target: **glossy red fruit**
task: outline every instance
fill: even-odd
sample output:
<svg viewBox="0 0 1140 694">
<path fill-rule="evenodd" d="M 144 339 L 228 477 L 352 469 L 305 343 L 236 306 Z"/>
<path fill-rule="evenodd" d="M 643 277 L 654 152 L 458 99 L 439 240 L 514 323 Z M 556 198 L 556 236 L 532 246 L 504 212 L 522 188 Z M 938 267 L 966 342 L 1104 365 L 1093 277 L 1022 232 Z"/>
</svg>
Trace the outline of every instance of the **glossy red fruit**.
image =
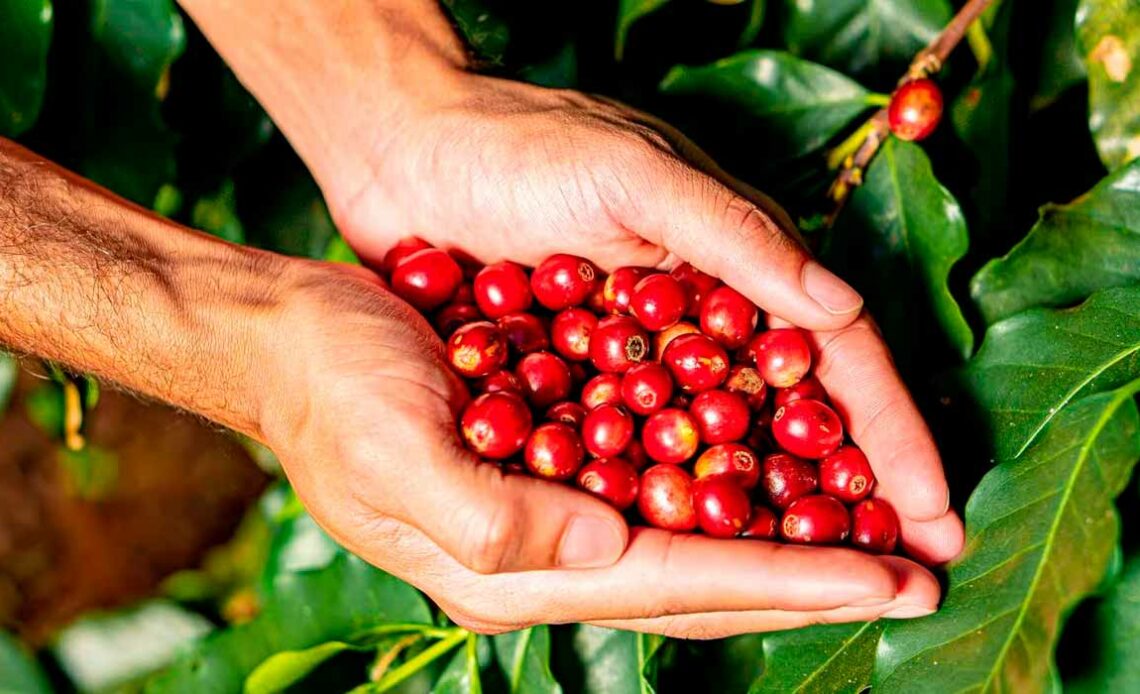
<svg viewBox="0 0 1140 694">
<path fill-rule="evenodd" d="M 473 285 L 474 298 L 481 311 L 489 318 L 495 319 L 511 313 L 526 311 L 531 305 L 533 297 L 529 279 L 523 268 L 515 263 L 505 261 L 486 266 L 481 269 L 475 277 Z"/>
<path fill-rule="evenodd" d="M 752 507 L 747 494 L 731 477 L 712 477 L 696 480 L 693 485 L 693 504 L 697 515 L 698 525 L 705 534 L 719 538 L 732 538 L 743 530 L 750 520 Z"/>
<path fill-rule="evenodd" d="M 571 426 L 577 429 L 581 428 L 585 420 L 587 413 L 586 409 L 579 403 L 571 401 L 562 401 L 554 404 L 547 408 L 544 417 L 546 420 L 560 422 Z"/>
<path fill-rule="evenodd" d="M 452 298 L 451 303 L 475 304 L 474 290 L 472 282 L 464 282 L 460 284 Z"/>
<path fill-rule="evenodd" d="M 599 319 L 588 310 L 581 308 L 571 308 L 558 313 L 551 322 L 551 342 L 554 350 L 567 359 L 575 361 L 581 361 L 589 358 L 590 339 L 593 331 L 597 325 Z"/>
<path fill-rule="evenodd" d="M 775 513 L 766 506 L 758 505 L 752 507 L 751 519 L 739 535 L 742 538 L 768 540 L 776 539 L 779 535 L 779 519 Z"/>
<path fill-rule="evenodd" d="M 506 337 L 508 342 L 517 354 L 526 354 L 549 349 L 550 345 L 546 324 L 537 316 L 529 313 L 512 313 L 499 318 L 496 322 Z"/>
<path fill-rule="evenodd" d="M 697 527 L 697 518 L 692 496 L 693 479 L 689 474 L 676 465 L 666 464 L 659 464 L 646 469 L 642 474 L 639 484 L 637 503 L 638 509 L 643 519 L 652 526 L 678 532 L 691 531 Z"/>
<path fill-rule="evenodd" d="M 726 286 L 722 286 L 715 289 L 704 298 L 700 310 L 700 325 L 703 332 L 714 339 L 727 349 L 733 350 L 744 346 L 752 336 L 758 323 L 759 313 L 755 305 L 736 290 Z"/>
<path fill-rule="evenodd" d="M 531 276 L 531 286 L 534 297 L 545 307 L 552 310 L 560 310 L 584 303 L 593 291 L 597 275 L 596 267 L 586 259 L 566 254 L 555 254 L 542 261 L 534 270 Z"/>
<path fill-rule="evenodd" d="M 856 546 L 875 553 L 888 554 L 894 551 L 898 540 L 899 522 L 896 513 L 889 503 L 881 499 L 867 499 L 856 504 L 852 509 L 852 531 L 851 542 Z"/>
<path fill-rule="evenodd" d="M 758 370 L 752 367 L 741 365 L 736 365 L 731 368 L 728 376 L 724 384 L 724 389 L 744 398 L 752 410 L 760 410 L 767 400 L 768 388 Z"/>
<path fill-rule="evenodd" d="M 694 397 L 689 409 L 695 420 L 703 443 L 712 445 L 736 441 L 744 438 L 749 431 L 751 416 L 750 408 L 744 398 L 725 390 L 715 389 L 699 393 Z"/>
<path fill-rule="evenodd" d="M 387 251 L 382 260 L 382 271 L 386 274 L 390 274 L 401 261 L 417 251 L 432 248 L 431 244 L 417 237 L 407 237 L 398 241 L 392 248 Z"/>
<path fill-rule="evenodd" d="M 683 263 L 672 270 L 670 274 L 680 282 L 686 291 L 687 298 L 686 315 L 693 317 L 699 316 L 701 305 L 704 298 L 720 285 L 720 281 L 715 277 L 697 269 L 689 263 Z"/>
<path fill-rule="evenodd" d="M 455 293 L 463 279 L 462 271 L 457 263 L 443 250 L 428 248 L 413 253 L 402 259 L 392 272 L 391 287 L 394 293 L 420 311 L 429 311 L 449 301 Z"/>
<path fill-rule="evenodd" d="M 543 408 L 564 399 L 570 394 L 572 387 L 572 378 L 567 364 L 559 357 L 549 352 L 534 352 L 523 356 L 516 365 L 515 372 L 523 387 L 523 393 L 536 408 Z"/>
<path fill-rule="evenodd" d="M 623 400 L 621 394 L 622 375 L 614 373 L 604 373 L 593 377 L 583 385 L 581 396 L 581 404 L 589 411 L 606 404 L 621 404 Z"/>
<path fill-rule="evenodd" d="M 623 373 L 636 364 L 646 360 L 649 355 L 649 336 L 636 320 L 624 316 L 611 316 L 599 321 L 590 337 L 590 355 L 592 363 L 599 371 Z"/>
<path fill-rule="evenodd" d="M 576 431 L 566 424 L 552 422 L 538 425 L 529 436 L 524 451 L 524 462 L 533 475 L 543 479 L 554 480 L 566 480 L 574 476 L 582 465 L 585 455 L 581 439 Z"/>
<path fill-rule="evenodd" d="M 837 414 L 830 407 L 816 400 L 801 399 L 791 402 L 775 411 L 772 423 L 772 434 L 779 446 L 788 452 L 804 458 L 819 459 L 837 450 L 843 442 L 843 426 Z"/>
<path fill-rule="evenodd" d="M 797 543 L 824 544 L 835 544 L 844 541 L 850 533 L 851 524 L 848 512 L 841 502 L 827 495 L 812 495 L 799 498 L 788 507 L 783 516 L 780 526 L 781 534 L 786 540 Z"/>
<path fill-rule="evenodd" d="M 650 415 L 644 423 L 642 431 L 642 443 L 648 456 L 655 461 L 661 463 L 683 463 L 695 455 L 699 446 L 699 433 L 696 422 L 688 412 L 674 408 L 667 408 Z"/>
<path fill-rule="evenodd" d="M 658 363 L 648 362 L 633 366 L 622 376 L 621 393 L 624 404 L 634 413 L 645 416 L 664 408 L 669 402 L 673 392 L 673 381 L 667 370 Z"/>
<path fill-rule="evenodd" d="M 672 341 L 678 337 L 688 334 L 696 334 L 700 333 L 700 328 L 690 323 L 680 322 L 657 333 L 653 337 L 654 346 L 653 349 L 653 359 L 657 361 L 661 360 L 665 350 Z"/>
<path fill-rule="evenodd" d="M 623 267 L 617 269 L 607 278 L 603 287 L 603 297 L 605 312 L 612 314 L 625 314 L 629 312 L 631 297 L 638 282 L 652 271 L 647 268 L 639 267 Z"/>
<path fill-rule="evenodd" d="M 635 424 L 632 416 L 620 405 L 603 405 L 587 413 L 582 428 L 582 436 L 586 449 L 593 455 L 600 458 L 622 455 L 634 435 Z"/>
<path fill-rule="evenodd" d="M 636 437 L 631 440 L 622 456 L 625 460 L 637 470 L 641 470 L 651 463 L 640 440 Z"/>
<path fill-rule="evenodd" d="M 811 368 L 811 351 L 806 337 L 802 331 L 792 328 L 768 330 L 759 334 L 749 343 L 747 353 L 768 385 L 778 388 L 787 388 L 801 380 Z"/>
<path fill-rule="evenodd" d="M 909 81 L 898 87 L 892 96 L 888 108 L 888 123 L 891 130 L 899 139 L 910 141 L 922 140 L 932 134 L 939 124 L 943 110 L 943 99 L 940 89 L 936 83 L 928 78 Z"/>
<path fill-rule="evenodd" d="M 495 324 L 487 321 L 478 321 L 461 326 L 450 337 L 447 344 L 447 354 L 450 365 L 459 374 L 469 378 L 476 378 L 485 376 L 503 367 L 506 363 L 509 352 L 505 337 Z"/>
<path fill-rule="evenodd" d="M 807 376 L 791 387 L 776 389 L 773 400 L 777 409 L 793 401 L 801 399 L 811 399 L 826 403 L 827 395 L 823 387 L 814 376 Z"/>
<path fill-rule="evenodd" d="M 583 466 L 577 476 L 577 483 L 580 488 L 606 501 L 620 511 L 624 511 L 632 505 L 637 498 L 639 483 L 638 471 L 623 458 L 612 457 L 594 460 Z"/>
<path fill-rule="evenodd" d="M 725 350 L 710 337 L 700 334 L 678 336 L 666 347 L 662 356 L 662 362 L 669 370 L 676 384 L 683 390 L 690 392 L 699 392 L 717 387 L 727 379 L 729 368 L 729 359 Z"/>
<path fill-rule="evenodd" d="M 633 315 L 646 329 L 654 332 L 662 330 L 676 324 L 684 314 L 687 303 L 687 296 L 681 284 L 669 274 L 655 273 L 642 278 L 635 287 L 630 302 L 630 310 Z"/>
<path fill-rule="evenodd" d="M 604 315 L 609 312 L 605 309 L 604 292 L 604 287 L 608 277 L 599 271 L 595 279 L 594 286 L 586 300 L 585 307 L 591 311 L 596 315 Z"/>
<path fill-rule="evenodd" d="M 523 397 L 523 387 L 521 382 L 518 378 L 512 371 L 505 369 L 501 369 L 481 378 L 477 385 L 477 389 L 479 393 L 486 393 L 504 391 L 511 392 Z"/>
<path fill-rule="evenodd" d="M 472 400 L 464 410 L 460 420 L 462 436 L 469 449 L 480 456 L 492 459 L 504 459 L 518 453 L 525 444 L 532 428 L 532 417 L 530 409 L 522 398 L 512 393 L 504 392 L 482 394 Z"/>
<path fill-rule="evenodd" d="M 710 447 L 699 456 L 694 466 L 694 475 L 699 479 L 716 476 L 732 476 L 737 485 L 745 489 L 752 489 L 758 484 L 761 473 L 761 465 L 758 455 L 750 448 L 738 443 L 725 443 Z"/>
<path fill-rule="evenodd" d="M 437 331 L 441 337 L 447 338 L 463 325 L 482 320 L 483 316 L 475 304 L 451 303 L 439 310 L 433 321 Z"/>
<path fill-rule="evenodd" d="M 868 460 L 861 450 L 854 446 L 841 446 L 837 451 L 821 459 L 819 463 L 820 489 L 825 493 L 829 494 L 846 503 L 851 504 L 866 498 L 872 490 L 875 480 L 873 472 Z"/>
<path fill-rule="evenodd" d="M 818 473 L 815 465 L 809 462 L 788 454 L 777 453 L 765 456 L 761 468 L 761 485 L 772 505 L 779 509 L 785 509 L 797 499 L 814 493 L 818 487 Z"/>
</svg>

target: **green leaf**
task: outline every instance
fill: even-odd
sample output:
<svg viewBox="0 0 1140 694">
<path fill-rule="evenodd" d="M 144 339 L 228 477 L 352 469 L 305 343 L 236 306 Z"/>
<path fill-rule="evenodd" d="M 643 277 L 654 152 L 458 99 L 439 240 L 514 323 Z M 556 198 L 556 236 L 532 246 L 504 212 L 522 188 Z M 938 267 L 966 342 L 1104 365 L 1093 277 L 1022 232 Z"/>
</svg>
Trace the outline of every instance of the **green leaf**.
<svg viewBox="0 0 1140 694">
<path fill-rule="evenodd" d="M 999 458 L 1016 457 L 1024 451 L 1066 405 L 1082 396 L 1117 387 L 1140 375 L 1140 286 L 1105 290 L 1095 293 L 1080 307 L 1064 310 L 1032 309 L 991 326 L 978 353 L 962 373 L 962 382 L 983 412 Z"/>
<path fill-rule="evenodd" d="M 359 265 L 360 261 L 353 250 L 349 247 L 346 241 L 339 234 L 330 239 L 324 255 L 324 260 L 328 262 L 339 262 L 348 264 Z"/>
<path fill-rule="evenodd" d="M 779 51 L 749 50 L 704 66 L 677 66 L 670 71 L 660 85 L 661 91 L 668 95 L 699 100 L 705 109 L 728 112 L 739 125 L 742 146 L 754 146 L 753 138 L 763 138 L 764 156 L 777 159 L 796 157 L 818 149 L 869 106 L 869 92 L 856 82 L 833 70 Z"/>
<path fill-rule="evenodd" d="M 914 332 L 914 326 L 931 314 L 957 353 L 966 358 L 973 349 L 973 334 L 947 284 L 952 266 L 965 255 L 969 241 L 963 213 L 954 197 L 934 177 L 929 159 L 919 146 L 889 137 L 867 171 L 864 185 L 857 189 L 832 234 L 825 256 L 832 261 L 842 276 L 850 278 L 863 293 L 891 343 L 896 347 Z M 899 292 L 913 292 L 906 301 L 899 301 Z"/>
<path fill-rule="evenodd" d="M 655 690 L 657 680 L 655 655 L 666 639 L 660 636 L 615 630 L 587 625 L 575 625 L 572 640 L 573 648 L 584 668 L 585 680 L 579 690 L 581 694 L 652 694 Z"/>
<path fill-rule="evenodd" d="M 14 356 L 7 352 L 0 350 L 0 416 L 6 410 L 14 394 L 19 373 L 19 362 Z"/>
<path fill-rule="evenodd" d="M 1064 306 L 1080 300 L 1099 289 L 1126 285 L 1140 280 L 1140 161 L 1134 161 L 1105 178 L 1091 190 L 1068 205 L 1048 205 L 1041 209 L 1039 220 L 1027 236 L 1003 257 L 989 262 L 972 280 L 971 293 L 987 322 L 992 323 L 1034 306 Z"/>
<path fill-rule="evenodd" d="M 765 636 L 763 641 L 764 667 L 762 675 L 754 682 L 749 690 L 751 694 L 797 692 L 859 693 L 870 685 L 876 646 L 883 629 L 883 622 L 866 623 L 823 625 L 781 632 Z"/>
<path fill-rule="evenodd" d="M 1065 683 L 1065 690 L 1080 694 L 1098 694 L 1102 692 L 1140 691 L 1140 660 L 1137 656 L 1137 648 L 1140 644 L 1140 556 L 1134 556 L 1126 563 L 1122 576 L 1097 607 L 1094 624 L 1095 636 L 1086 650 L 1092 655 L 1093 661 L 1079 676 Z"/>
<path fill-rule="evenodd" d="M 747 22 L 740 36 L 739 43 L 740 47 L 745 47 L 755 41 L 760 32 L 763 27 L 766 11 L 766 0 L 747 0 L 749 3 L 749 14 Z"/>
<path fill-rule="evenodd" d="M 245 694 L 272 694 L 283 691 L 292 685 L 300 681 L 317 667 L 333 656 L 354 648 L 351 644 L 339 641 L 329 641 L 304 650 L 285 651 L 274 654 L 261 663 L 246 679 L 244 687 Z"/>
<path fill-rule="evenodd" d="M 191 225 L 225 240 L 235 243 L 244 243 L 245 237 L 244 230 L 236 212 L 236 204 L 234 196 L 234 182 L 230 179 L 226 179 L 219 190 L 215 194 L 202 196 L 195 203 L 191 213 Z"/>
<path fill-rule="evenodd" d="M 1118 543 L 1120 521 L 1112 501 L 1125 487 L 1140 453 L 1140 418 L 1133 398 L 1140 380 L 1118 390 L 1094 395 L 1065 407 L 1036 442 L 1021 457 L 1001 463 L 984 477 L 966 507 L 967 549 L 949 570 L 949 589 L 939 612 L 925 619 L 893 622 L 886 627 L 879 649 L 873 685 L 876 692 L 914 691 L 931 692 L 990 691 L 1032 692 L 1050 690 L 1057 678 L 1052 656 L 1064 616 L 1084 596 L 1097 589 Z"/>
<path fill-rule="evenodd" d="M 483 59 L 493 63 L 501 63 L 509 42 L 510 34 L 508 25 L 489 10 L 488 3 L 481 0 L 443 0 L 443 4 L 448 10 L 468 43 Z"/>
<path fill-rule="evenodd" d="M 1084 80 L 1087 73 L 1081 54 L 1077 46 L 1075 27 L 1075 17 L 1079 0 L 1045 0 L 1033 11 L 1044 13 L 1047 23 L 1046 32 L 1041 44 L 1041 52 L 1036 64 L 1039 71 L 1037 84 L 1031 104 L 1034 108 L 1041 108 L 1052 102 L 1070 87 Z"/>
<path fill-rule="evenodd" d="M 478 637 L 474 634 L 469 634 L 466 639 L 465 647 L 458 651 L 452 658 L 447 667 L 436 682 L 432 689 L 432 694 L 481 694 L 482 690 L 478 649 L 479 643 Z"/>
<path fill-rule="evenodd" d="M 670 2 L 670 0 L 619 0 L 615 40 L 615 56 L 618 61 L 622 60 L 629 30 L 636 21 L 660 9 Z"/>
<path fill-rule="evenodd" d="M 20 135 L 31 127 L 37 119 L 43 102 L 47 73 L 47 57 L 53 29 L 53 8 L 50 0 L 6 0 L 0 4 L 0 13 L 3 17 L 0 27 L 0 81 L 0 135 L 12 137 Z"/>
<path fill-rule="evenodd" d="M 3 675 L 3 679 L 0 683 L 0 694 L 52 694 L 52 689 L 42 669 L 21 643 L 8 633 L 0 631 L 0 671 Z"/>
<path fill-rule="evenodd" d="M 24 414 L 49 437 L 58 438 L 63 435 L 64 413 L 64 399 L 62 391 L 57 384 L 49 382 L 35 387 L 23 398 Z"/>
<path fill-rule="evenodd" d="M 498 662 L 506 677 L 511 694 L 546 694 L 561 693 L 562 688 L 554 678 L 550 668 L 550 657 L 551 645 L 549 628 L 544 625 L 491 637 Z"/>
<path fill-rule="evenodd" d="M 1108 168 L 1113 169 L 1140 155 L 1140 45 L 1140 4 L 1132 0 L 1082 0 L 1077 11 L 1077 35 L 1087 65 L 1089 84 L 1089 125 L 1102 160 Z"/>
</svg>

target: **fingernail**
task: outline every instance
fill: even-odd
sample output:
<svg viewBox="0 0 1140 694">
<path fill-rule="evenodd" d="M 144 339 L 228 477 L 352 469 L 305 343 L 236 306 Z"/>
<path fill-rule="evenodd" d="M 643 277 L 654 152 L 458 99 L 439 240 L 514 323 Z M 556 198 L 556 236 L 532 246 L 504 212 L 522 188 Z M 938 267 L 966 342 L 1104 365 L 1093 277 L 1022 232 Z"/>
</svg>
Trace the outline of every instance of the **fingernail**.
<svg viewBox="0 0 1140 694">
<path fill-rule="evenodd" d="M 563 535 L 558 556 L 559 566 L 567 568 L 594 568 L 612 565 L 621 555 L 624 550 L 624 543 L 621 535 L 611 522 L 594 516 L 576 516 L 570 523 Z"/>
<path fill-rule="evenodd" d="M 851 313 L 860 309 L 864 303 L 862 297 L 849 285 L 817 262 L 813 260 L 806 263 L 802 272 L 802 283 L 804 291 L 827 311 L 832 314 L 839 315 Z"/>
<path fill-rule="evenodd" d="M 927 616 L 934 613 L 936 611 L 930 607 L 915 605 L 909 605 L 905 604 L 883 614 L 882 617 L 892 619 L 909 619 Z"/>
</svg>

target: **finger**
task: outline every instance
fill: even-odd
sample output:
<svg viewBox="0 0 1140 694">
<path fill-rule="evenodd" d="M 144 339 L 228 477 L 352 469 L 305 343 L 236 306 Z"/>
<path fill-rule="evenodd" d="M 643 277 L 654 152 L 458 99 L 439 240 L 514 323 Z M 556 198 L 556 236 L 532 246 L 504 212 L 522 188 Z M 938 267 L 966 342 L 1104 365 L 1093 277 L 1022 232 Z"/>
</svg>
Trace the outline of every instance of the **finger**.
<svg viewBox="0 0 1140 694">
<path fill-rule="evenodd" d="M 937 519 L 929 521 L 910 521 L 901 524 L 900 539 L 903 547 L 909 556 L 928 565 L 942 564 L 956 557 L 962 550 L 964 543 L 964 530 L 962 522 L 954 510 L 950 510 L 947 514 Z"/>
</svg>

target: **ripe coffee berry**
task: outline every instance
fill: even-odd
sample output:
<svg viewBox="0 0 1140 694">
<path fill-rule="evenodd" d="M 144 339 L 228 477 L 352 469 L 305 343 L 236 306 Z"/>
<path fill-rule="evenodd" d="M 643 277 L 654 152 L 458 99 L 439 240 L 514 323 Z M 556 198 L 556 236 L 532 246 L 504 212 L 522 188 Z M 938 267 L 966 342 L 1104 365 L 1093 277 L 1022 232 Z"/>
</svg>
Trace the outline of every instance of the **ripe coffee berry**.
<svg viewBox="0 0 1140 694">
<path fill-rule="evenodd" d="M 473 287 L 475 301 L 485 316 L 495 319 L 508 314 L 525 311 L 530 307 L 533 298 L 528 277 L 523 268 L 514 263 L 505 261 L 484 267 L 475 277 Z"/>
<path fill-rule="evenodd" d="M 505 337 L 495 324 L 485 321 L 479 321 L 461 326 L 449 338 L 447 346 L 447 354 L 449 362 L 453 369 L 465 377 L 474 378 L 485 376 L 503 367 L 507 363 L 508 349 Z"/>
<path fill-rule="evenodd" d="M 888 124 L 892 132 L 900 139 L 908 141 L 915 141 L 923 139 L 933 133 L 940 121 L 943 109 L 943 97 L 937 84 L 928 78 L 909 81 L 898 87 L 892 96 L 888 108 Z"/>
<path fill-rule="evenodd" d="M 390 284 L 393 292 L 417 309 L 424 311 L 434 309 L 450 300 L 463 280 L 462 270 L 452 257 L 442 250 L 431 248 L 427 248 L 413 253 L 402 259 L 392 272 Z"/>
<path fill-rule="evenodd" d="M 718 387 L 727 378 L 729 367 L 729 359 L 724 349 L 711 338 L 701 334 L 681 335 L 670 342 L 663 352 L 662 361 L 670 371 L 676 384 L 683 390 L 690 392 L 698 392 Z"/>
<path fill-rule="evenodd" d="M 541 319 L 533 314 L 525 313 L 513 313 L 501 317 L 497 320 L 497 324 L 516 353 L 523 354 L 549 349 L 550 345 L 546 327 Z"/>
<path fill-rule="evenodd" d="M 480 393 L 487 393 L 503 391 L 507 391 L 523 397 L 523 387 L 521 382 L 513 372 L 505 369 L 501 369 L 486 376 L 479 381 L 477 385 L 477 391 Z"/>
<path fill-rule="evenodd" d="M 621 404 L 623 401 L 621 393 L 622 376 L 615 373 L 604 373 L 593 377 L 583 385 L 581 396 L 581 404 L 589 411 L 606 404 Z"/>
<path fill-rule="evenodd" d="M 660 361 L 665 350 L 674 339 L 683 335 L 690 334 L 695 334 L 700 332 L 699 328 L 690 323 L 680 322 L 657 333 L 653 337 L 654 344 L 653 353 L 653 359 Z"/>
<path fill-rule="evenodd" d="M 727 349 L 733 350 L 744 346 L 752 336 L 756 327 L 759 315 L 756 306 L 741 294 L 730 287 L 722 286 L 715 289 L 704 298 L 700 310 L 700 325 L 703 332 L 714 339 Z"/>
<path fill-rule="evenodd" d="M 767 400 L 767 386 L 757 369 L 743 365 L 736 365 L 731 368 L 724 385 L 725 390 L 739 395 L 745 399 L 751 409 L 755 411 L 761 409 Z"/>
<path fill-rule="evenodd" d="M 688 412 L 674 408 L 666 408 L 649 416 L 642 429 L 642 443 L 648 456 L 655 461 L 661 463 L 683 463 L 695 455 L 699 445 L 699 433 L 696 422 Z"/>
<path fill-rule="evenodd" d="M 460 284 L 452 298 L 451 303 L 460 304 L 458 303 L 475 305 L 475 299 L 473 285 L 471 282 L 464 282 Z"/>
<path fill-rule="evenodd" d="M 673 383 L 668 371 L 658 363 L 647 362 L 639 364 L 631 368 L 622 376 L 621 393 L 624 404 L 634 413 L 645 416 L 664 408 L 672 397 Z"/>
<path fill-rule="evenodd" d="M 789 454 L 777 453 L 766 456 L 762 463 L 761 476 L 762 486 L 773 506 L 779 509 L 787 509 L 795 500 L 813 493 L 818 489 L 818 475 L 815 465 Z"/>
<path fill-rule="evenodd" d="M 774 404 L 777 409 L 795 400 L 804 399 L 818 400 L 825 403 L 827 399 L 826 391 L 814 376 L 807 376 L 790 387 L 777 389 L 774 396 Z"/>
<path fill-rule="evenodd" d="M 697 269 L 688 263 L 683 263 L 672 270 L 670 274 L 680 282 L 686 291 L 687 298 L 686 315 L 696 318 L 699 314 L 702 302 L 705 297 L 721 284 L 718 279 Z"/>
<path fill-rule="evenodd" d="M 651 272 L 648 268 L 636 267 L 623 267 L 617 269 L 607 278 L 603 288 L 603 299 L 606 312 L 613 314 L 627 314 L 630 310 L 630 304 L 634 289 L 640 280 Z"/>
<path fill-rule="evenodd" d="M 629 443 L 622 456 L 628 463 L 636 469 L 640 470 L 652 463 L 645 452 L 644 446 L 638 438 L 634 437 Z"/>
<path fill-rule="evenodd" d="M 856 504 L 852 510 L 852 542 L 855 546 L 874 553 L 888 554 L 894 551 L 898 538 L 899 524 L 897 516 L 890 504 L 880 499 L 867 499 Z"/>
<path fill-rule="evenodd" d="M 583 424 L 587 414 L 586 410 L 581 404 L 571 401 L 563 401 L 554 404 L 547 408 L 545 415 L 545 420 L 560 422 L 571 426 L 579 430 Z"/>
<path fill-rule="evenodd" d="M 649 336 L 638 322 L 631 318 L 623 316 L 611 316 L 599 321 L 590 337 L 590 357 L 593 364 L 599 371 L 623 373 L 634 365 L 647 359 L 649 355 Z"/>
<path fill-rule="evenodd" d="M 747 494 L 733 479 L 726 477 L 712 477 L 696 480 L 693 484 L 693 504 L 695 508 L 698 524 L 702 531 L 713 537 L 730 538 L 735 536 L 744 529 L 750 519 L 752 507 Z"/>
<path fill-rule="evenodd" d="M 616 405 L 603 405 L 587 413 L 582 428 L 582 436 L 586 449 L 593 455 L 600 458 L 617 456 L 623 453 L 634 436 L 634 419 L 623 407 Z"/>
<path fill-rule="evenodd" d="M 387 251 L 382 260 L 382 269 L 385 273 L 390 275 L 397 265 L 404 259 L 414 253 L 421 250 L 432 248 L 431 244 L 417 237 L 407 237 L 398 241 L 397 244 Z"/>
<path fill-rule="evenodd" d="M 838 450 L 819 461 L 820 489 L 825 492 L 848 504 L 860 501 L 869 495 L 874 484 L 875 478 L 871 467 L 866 457 L 861 450 L 854 446 L 843 446 Z"/>
<path fill-rule="evenodd" d="M 523 387 L 523 393 L 535 407 L 543 408 L 567 397 L 572 389 L 572 381 L 569 369 L 565 362 L 554 354 L 547 352 L 534 352 L 524 356 L 517 364 L 515 372 Z"/>
<path fill-rule="evenodd" d="M 777 388 L 787 388 L 800 381 L 807 373 L 811 365 L 811 354 L 810 347 L 803 332 L 797 329 L 772 329 L 759 334 L 748 344 L 748 353 L 766 383 Z"/>
<path fill-rule="evenodd" d="M 749 431 L 751 412 L 745 400 L 739 396 L 725 390 L 714 389 L 699 393 L 694 397 L 689 409 L 697 423 L 701 441 L 707 444 L 714 445 L 743 439 Z"/>
<path fill-rule="evenodd" d="M 609 503 L 619 511 L 623 511 L 630 507 L 637 498 L 639 481 L 636 469 L 625 460 L 618 457 L 596 459 L 583 466 L 578 473 L 577 482 L 579 487 Z"/>
<path fill-rule="evenodd" d="M 532 417 L 530 409 L 522 398 L 514 394 L 502 391 L 480 395 L 468 404 L 460 419 L 461 431 L 468 448 L 481 457 L 493 459 L 505 459 L 519 452 L 524 446 L 531 431 Z"/>
<path fill-rule="evenodd" d="M 694 475 L 699 479 L 717 476 L 731 476 L 739 486 L 746 490 L 755 487 L 759 481 L 761 473 L 761 466 L 758 456 L 752 449 L 738 443 L 725 443 L 710 447 L 699 456 L 694 466 Z"/>
<path fill-rule="evenodd" d="M 605 283 L 608 279 L 604 274 L 599 272 L 595 278 L 594 287 L 585 302 L 585 307 L 596 315 L 604 315 L 608 313 L 605 307 L 604 292 Z"/>
<path fill-rule="evenodd" d="M 851 526 L 848 511 L 838 500 L 826 495 L 813 495 L 802 497 L 793 502 L 786 510 L 780 524 L 781 533 L 784 538 L 794 543 L 826 544 L 836 544 L 845 540 L 849 535 Z"/>
<path fill-rule="evenodd" d="M 580 308 L 571 308 L 558 313 L 551 322 L 551 340 L 554 350 L 567 359 L 575 361 L 581 361 L 589 358 L 589 349 L 591 335 L 598 322 L 597 317 L 588 310 Z"/>
<path fill-rule="evenodd" d="M 680 532 L 690 531 L 697 527 L 697 520 L 692 491 L 693 481 L 690 475 L 678 466 L 667 464 L 659 464 L 646 469 L 640 479 L 637 501 L 638 510 L 643 519 L 654 527 Z"/>
<path fill-rule="evenodd" d="M 772 433 L 779 446 L 790 453 L 804 458 L 819 459 L 837 450 L 843 441 L 843 427 L 838 415 L 828 406 L 818 401 L 802 399 L 791 402 L 775 411 L 772 423 Z"/>
<path fill-rule="evenodd" d="M 662 330 L 676 324 L 684 314 L 687 302 L 687 296 L 680 283 L 669 275 L 662 273 L 654 273 L 640 280 L 634 289 L 630 302 L 630 311 L 646 329 L 654 332 Z"/>
<path fill-rule="evenodd" d="M 535 476 L 550 480 L 565 480 L 574 476 L 582 465 L 585 454 L 581 440 L 577 432 L 570 426 L 560 423 L 544 423 L 535 428 L 527 440 L 524 453 L 524 460 L 527 467 Z"/>
<path fill-rule="evenodd" d="M 479 310 L 474 304 L 456 303 L 450 303 L 438 311 L 433 322 L 439 335 L 445 338 L 450 337 L 453 332 L 465 324 L 482 320 L 483 316 Z"/>
<path fill-rule="evenodd" d="M 584 303 L 594 289 L 597 272 L 593 264 L 582 258 L 565 254 L 556 254 L 545 259 L 536 267 L 531 276 L 531 287 L 535 298 L 545 307 L 552 310 L 560 310 Z"/>
<path fill-rule="evenodd" d="M 769 540 L 779 537 L 779 518 L 772 510 L 764 506 L 757 505 L 752 508 L 751 520 L 738 535 L 743 538 Z"/>
</svg>

